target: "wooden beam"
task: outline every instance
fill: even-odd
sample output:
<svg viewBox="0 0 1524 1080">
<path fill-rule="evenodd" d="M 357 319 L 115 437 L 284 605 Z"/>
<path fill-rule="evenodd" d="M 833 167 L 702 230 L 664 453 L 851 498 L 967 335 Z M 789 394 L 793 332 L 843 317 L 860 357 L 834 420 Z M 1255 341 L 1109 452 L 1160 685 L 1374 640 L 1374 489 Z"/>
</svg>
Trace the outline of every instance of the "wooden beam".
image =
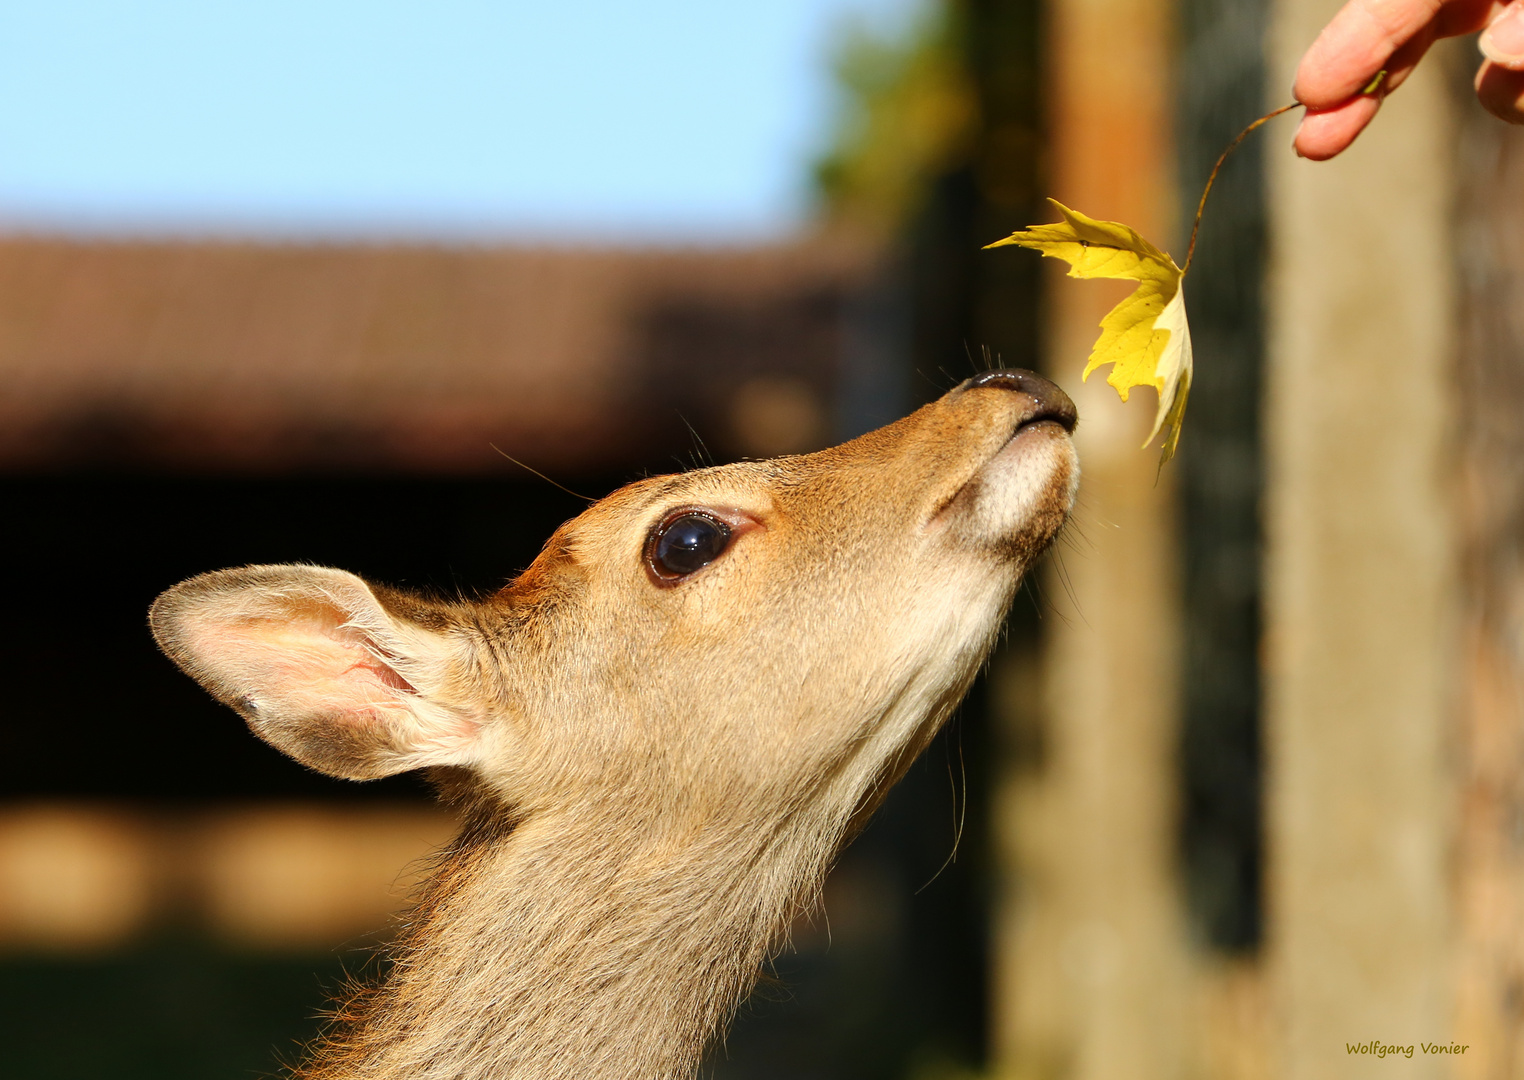
<svg viewBox="0 0 1524 1080">
<path fill-rule="evenodd" d="M 1009 774 L 996 799 L 995 824 L 1006 891 L 995 931 L 994 1062 L 1001 1075 L 1146 1080 L 1180 1077 L 1190 1053 L 1186 1038 L 1187 957 L 1174 867 L 1178 602 L 1172 473 L 1155 482 L 1157 453 L 1140 450 L 1152 419 L 1153 397 L 1143 392 L 1125 407 L 1100 375 L 1083 384 L 1079 377 L 1105 312 L 1127 289 L 1119 283 L 1067 280 L 1055 266 L 1047 286 L 1047 371 L 1076 398 L 1081 417 L 1077 438 L 1084 476 L 1075 521 L 1044 588 L 1050 603 L 1042 675 L 1009 667 L 994 673 L 997 713 L 1008 726 L 1040 725 L 1042 750 L 1031 768 Z M 1173 0 L 1063 0 L 1048 7 L 1049 194 L 1091 216 L 1124 221 L 1161 242 L 1174 232 L 1169 58 Z M 1045 687 L 1040 701 L 1030 702 L 1034 683 Z"/>
</svg>

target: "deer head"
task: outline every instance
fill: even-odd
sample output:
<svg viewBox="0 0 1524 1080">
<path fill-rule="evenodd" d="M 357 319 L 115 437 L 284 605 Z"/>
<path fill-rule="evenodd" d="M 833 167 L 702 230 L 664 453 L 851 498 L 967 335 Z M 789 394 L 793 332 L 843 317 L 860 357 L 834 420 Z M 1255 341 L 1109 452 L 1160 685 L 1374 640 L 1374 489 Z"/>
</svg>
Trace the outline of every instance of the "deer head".
<svg viewBox="0 0 1524 1080">
<path fill-rule="evenodd" d="M 1077 483 L 1073 404 L 1053 384 L 1023 371 L 994 371 L 970 380 L 906 419 L 829 451 L 645 479 L 615 492 L 560 528 L 525 573 L 482 601 L 431 600 L 367 583 L 343 571 L 304 566 L 261 566 L 208 573 L 168 590 L 153 606 L 150 623 L 163 650 L 274 746 L 318 771 L 356 780 L 434 766 L 467 796 L 491 841 L 463 842 L 420 918 L 412 954 L 386 1004 L 366 1014 L 342 1075 L 477 1075 L 460 1062 L 475 1053 L 484 1075 L 680 1076 L 743 995 L 790 914 L 809 899 L 840 843 L 877 803 L 956 705 L 991 646 L 1020 576 L 1065 521 Z M 425 1050 L 421 1028 L 455 1026 L 468 1008 L 429 984 L 452 978 L 456 996 L 469 981 L 481 980 L 473 1039 L 449 1066 L 442 1033 Z M 497 976 L 472 968 L 463 941 L 493 939 L 494 919 L 542 944 L 534 957 L 497 944 Z M 586 924 L 575 942 L 581 911 L 620 898 L 620 915 Z M 661 1046 L 632 1032 L 641 1014 L 660 1031 Z M 635 1014 L 608 986 L 646 1000 Z M 539 1050 L 559 1044 L 564 1068 Z"/>
</svg>

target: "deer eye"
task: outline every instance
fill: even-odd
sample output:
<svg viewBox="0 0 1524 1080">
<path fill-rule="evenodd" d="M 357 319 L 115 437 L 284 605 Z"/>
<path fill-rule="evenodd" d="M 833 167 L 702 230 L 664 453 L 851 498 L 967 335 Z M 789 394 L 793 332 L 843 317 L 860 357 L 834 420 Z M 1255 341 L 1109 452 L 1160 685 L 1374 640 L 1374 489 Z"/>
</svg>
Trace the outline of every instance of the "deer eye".
<svg viewBox="0 0 1524 1080">
<path fill-rule="evenodd" d="M 647 545 L 647 563 L 653 574 L 662 584 L 671 584 L 711 563 L 723 553 L 731 538 L 731 529 L 727 524 L 708 514 L 686 510 L 668 518 L 653 531 Z"/>
</svg>

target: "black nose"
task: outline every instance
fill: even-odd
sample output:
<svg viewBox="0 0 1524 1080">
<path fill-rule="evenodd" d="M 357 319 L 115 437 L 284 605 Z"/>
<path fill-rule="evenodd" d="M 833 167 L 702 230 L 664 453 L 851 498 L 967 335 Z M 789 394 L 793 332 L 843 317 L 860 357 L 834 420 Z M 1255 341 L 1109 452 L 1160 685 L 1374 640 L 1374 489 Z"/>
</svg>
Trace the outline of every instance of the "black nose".
<svg viewBox="0 0 1524 1080">
<path fill-rule="evenodd" d="M 1063 390 L 1047 379 L 1025 369 L 997 369 L 989 371 L 965 381 L 959 389 L 984 388 L 1004 389 L 1024 393 L 1036 404 L 1036 411 L 1026 422 L 1053 420 L 1072 433 L 1076 427 L 1077 415 L 1073 402 Z"/>
</svg>

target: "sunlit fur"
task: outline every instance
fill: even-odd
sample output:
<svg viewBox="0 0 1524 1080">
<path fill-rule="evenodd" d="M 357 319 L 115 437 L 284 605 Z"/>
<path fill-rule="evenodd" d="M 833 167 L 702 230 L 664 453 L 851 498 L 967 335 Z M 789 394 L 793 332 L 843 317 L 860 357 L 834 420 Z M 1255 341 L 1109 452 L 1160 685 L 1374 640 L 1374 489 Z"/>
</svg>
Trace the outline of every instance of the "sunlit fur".
<svg viewBox="0 0 1524 1080">
<path fill-rule="evenodd" d="M 725 1026 L 794 916 L 814 903 L 828 864 L 956 706 L 991 646 L 1021 574 L 1066 519 L 1079 473 L 1067 432 L 1053 421 L 1027 424 L 1038 403 L 1006 388 L 960 388 L 902 421 L 830 451 L 649 479 L 619 490 L 558 530 L 534 564 L 500 593 L 478 603 L 439 603 L 369 586 L 340 571 L 291 566 L 222 571 L 185 582 L 155 603 L 152 626 L 166 651 L 275 745 L 319 770 L 355 779 L 432 765 L 443 792 L 464 804 L 467 827 L 440 861 L 384 984 L 351 997 L 301 1073 L 304 1077 L 654 1079 L 692 1076 L 707 1043 Z M 654 581 L 643 559 L 649 532 L 674 509 L 701 506 L 735 524 L 734 541 L 718 560 L 672 587 Z"/>
</svg>

